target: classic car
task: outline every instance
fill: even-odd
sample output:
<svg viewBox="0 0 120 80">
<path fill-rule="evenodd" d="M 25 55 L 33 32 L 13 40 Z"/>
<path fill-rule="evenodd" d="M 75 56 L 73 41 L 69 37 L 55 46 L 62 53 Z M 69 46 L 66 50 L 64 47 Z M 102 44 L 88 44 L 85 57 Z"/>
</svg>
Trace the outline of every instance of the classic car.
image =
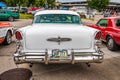
<svg viewBox="0 0 120 80">
<path fill-rule="evenodd" d="M 30 14 L 31 14 L 33 13 L 31 12 L 41 9 L 36 7 L 32 7 L 30 8 L 29 8 L 27 13 Z"/>
<path fill-rule="evenodd" d="M 13 12 L 14 12 L 18 13 L 19 11 L 19 7 L 7 7 L 7 9 Z"/>
<path fill-rule="evenodd" d="M 42 63 L 46 63 L 44 64 L 53 63 L 71 63 L 71 64 L 83 62 L 88 63 L 99 63 L 103 61 L 103 54 L 99 47 L 100 41 L 101 32 L 99 30 L 88 27 L 82 24 L 80 17 L 78 13 L 72 11 L 58 10 L 44 10 L 38 12 L 34 15 L 34 19 L 32 25 L 27 26 L 19 29 L 15 32 L 15 34 L 17 41 L 17 48 L 14 54 L 14 60 L 16 64 L 27 63 L 37 63 L 35 62 Z"/>
<path fill-rule="evenodd" d="M 115 51 L 113 50 L 118 50 L 120 45 L 120 17 L 116 16 L 118 17 L 109 17 L 103 18 L 98 21 L 96 25 L 87 25 L 93 28 L 95 28 L 101 31 L 102 35 L 101 36 L 102 41 L 106 42 L 107 44 L 107 48 L 110 50 Z"/>
<path fill-rule="evenodd" d="M 0 44 L 3 44 L 1 43 L 6 44 L 10 44 L 12 42 L 13 28 L 11 24 L 6 22 L 0 22 Z"/>
<path fill-rule="evenodd" d="M 20 9 L 20 13 L 22 13 L 27 14 L 28 10 L 28 8 L 26 7 L 21 7 Z"/>
<path fill-rule="evenodd" d="M 4 9 L 6 10 L 3 9 L 0 9 L 0 20 L 8 20 L 12 22 L 13 21 L 15 20 L 13 19 L 19 19 L 19 13 L 11 12 L 13 11 L 8 10 Z"/>
</svg>

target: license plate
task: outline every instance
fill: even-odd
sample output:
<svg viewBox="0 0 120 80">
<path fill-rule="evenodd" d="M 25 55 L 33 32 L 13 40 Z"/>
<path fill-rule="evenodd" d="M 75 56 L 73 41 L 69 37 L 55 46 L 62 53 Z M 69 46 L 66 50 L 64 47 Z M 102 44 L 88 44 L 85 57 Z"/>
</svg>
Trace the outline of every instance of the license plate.
<svg viewBox="0 0 120 80">
<path fill-rule="evenodd" d="M 68 55 L 67 50 L 64 50 L 54 49 L 56 50 L 52 50 L 52 58 L 67 58 L 67 53 Z"/>
</svg>

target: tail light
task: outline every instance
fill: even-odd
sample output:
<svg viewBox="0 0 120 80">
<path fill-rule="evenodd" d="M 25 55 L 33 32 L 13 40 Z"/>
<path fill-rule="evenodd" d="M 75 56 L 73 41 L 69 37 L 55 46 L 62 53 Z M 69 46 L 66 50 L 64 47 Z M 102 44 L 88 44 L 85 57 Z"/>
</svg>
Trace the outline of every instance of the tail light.
<svg viewBox="0 0 120 80">
<path fill-rule="evenodd" d="M 15 34 L 17 40 L 22 40 L 22 36 L 20 32 L 18 30 Z"/>
<path fill-rule="evenodd" d="M 95 39 L 98 40 L 101 38 L 101 32 L 100 31 L 96 33 Z"/>
</svg>

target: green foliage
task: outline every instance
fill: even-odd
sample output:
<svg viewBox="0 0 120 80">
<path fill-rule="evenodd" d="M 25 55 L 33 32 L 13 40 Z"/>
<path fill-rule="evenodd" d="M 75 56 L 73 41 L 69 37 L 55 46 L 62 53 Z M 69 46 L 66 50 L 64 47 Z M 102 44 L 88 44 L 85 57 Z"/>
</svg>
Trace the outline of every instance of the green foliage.
<svg viewBox="0 0 120 80">
<path fill-rule="evenodd" d="M 43 7 L 44 7 L 45 3 L 45 0 L 40 0 L 40 6 Z"/>
<path fill-rule="evenodd" d="M 44 7 L 45 0 L 36 0 L 35 2 L 35 6 L 38 7 Z"/>
<path fill-rule="evenodd" d="M 47 2 L 50 8 L 51 7 L 55 6 L 55 0 L 47 0 Z"/>
<path fill-rule="evenodd" d="M 5 3 L 9 6 L 21 6 L 34 7 L 45 7 L 45 4 L 48 4 L 50 6 L 48 7 L 53 7 L 55 4 L 55 0 L 5 0 Z"/>
<path fill-rule="evenodd" d="M 14 0 L 5 0 L 5 2 L 7 5 L 8 6 L 16 6 L 16 4 L 13 4 L 16 3 L 16 1 L 14 2 Z"/>
<path fill-rule="evenodd" d="M 33 19 L 33 15 L 31 14 L 24 14 L 20 13 L 20 19 Z"/>
<path fill-rule="evenodd" d="M 100 9 L 105 9 L 109 4 L 110 0 L 90 0 L 88 1 L 88 5 L 91 9 L 102 10 Z"/>
</svg>

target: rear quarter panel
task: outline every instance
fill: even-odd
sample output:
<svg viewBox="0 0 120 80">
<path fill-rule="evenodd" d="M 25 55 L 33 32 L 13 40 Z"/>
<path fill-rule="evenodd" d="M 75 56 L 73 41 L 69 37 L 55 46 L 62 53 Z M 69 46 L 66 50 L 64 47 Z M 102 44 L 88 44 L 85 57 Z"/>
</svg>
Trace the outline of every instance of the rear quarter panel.
<svg viewBox="0 0 120 80">
<path fill-rule="evenodd" d="M 1 38 L 5 37 L 8 30 L 10 30 L 12 35 L 13 35 L 13 28 L 11 24 L 9 23 L 4 22 L 0 22 L 0 38 Z"/>
</svg>

